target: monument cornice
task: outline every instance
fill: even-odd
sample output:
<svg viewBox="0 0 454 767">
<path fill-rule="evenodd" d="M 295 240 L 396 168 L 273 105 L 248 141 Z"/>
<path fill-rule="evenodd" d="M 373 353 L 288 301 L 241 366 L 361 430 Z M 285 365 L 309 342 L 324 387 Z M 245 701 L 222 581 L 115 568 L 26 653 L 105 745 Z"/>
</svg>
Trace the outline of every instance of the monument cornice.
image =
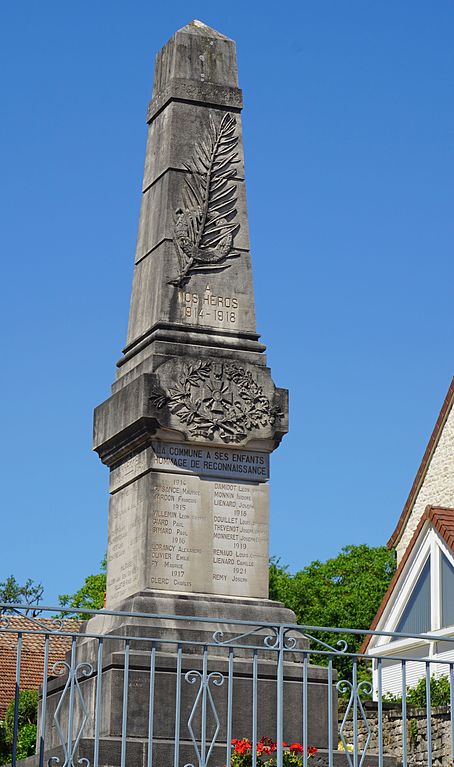
<svg viewBox="0 0 454 767">
<path fill-rule="evenodd" d="M 266 346 L 259 342 L 260 334 L 222 329 L 217 329 L 207 326 L 193 326 L 181 325 L 168 322 L 159 322 L 141 337 L 136 339 L 122 350 L 124 356 L 117 361 L 117 367 L 121 367 L 137 353 L 145 348 L 155 340 L 163 340 L 176 343 L 193 343 L 198 346 L 207 346 L 212 347 L 219 344 L 221 339 L 224 339 L 224 348 L 236 351 L 252 351 L 262 353 L 266 350 Z"/>
<path fill-rule="evenodd" d="M 163 90 L 152 99 L 147 109 L 147 123 L 150 124 L 157 115 L 172 101 L 191 102 L 207 107 L 212 106 L 217 108 L 222 107 L 239 113 L 243 107 L 242 90 L 236 87 L 192 80 L 183 78 L 172 78 Z"/>
</svg>

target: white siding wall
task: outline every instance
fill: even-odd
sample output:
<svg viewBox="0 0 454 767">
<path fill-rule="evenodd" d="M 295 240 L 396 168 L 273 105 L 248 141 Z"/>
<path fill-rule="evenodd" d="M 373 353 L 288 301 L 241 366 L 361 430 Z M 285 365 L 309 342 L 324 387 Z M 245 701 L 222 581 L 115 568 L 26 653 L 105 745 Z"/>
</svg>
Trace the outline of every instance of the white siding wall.
<svg viewBox="0 0 454 767">
<path fill-rule="evenodd" d="M 428 644 L 423 647 L 414 649 L 406 652 L 402 651 L 399 657 L 420 658 L 420 662 L 408 660 L 406 664 L 406 687 L 414 687 L 421 678 L 425 677 L 426 672 L 425 661 L 428 657 Z M 387 693 L 402 696 L 402 663 L 391 658 L 382 661 L 382 684 L 383 696 Z M 431 676 L 438 677 L 444 675 L 449 675 L 449 662 L 454 662 L 454 645 L 446 642 L 435 643 L 435 650 L 430 654 L 430 659 L 447 661 L 445 663 L 431 663 L 430 670 Z M 377 699 L 378 681 L 378 673 L 374 671 L 374 698 Z"/>
<path fill-rule="evenodd" d="M 383 695 L 390 693 L 396 695 L 402 695 L 402 666 L 401 661 L 385 660 L 382 665 L 382 685 Z M 413 687 L 425 674 L 425 663 L 420 661 L 407 661 L 406 666 L 406 687 Z M 427 645 L 420 649 L 414 649 L 408 653 L 409 657 L 419 658 L 424 659 L 427 655 Z M 402 652 L 402 657 L 406 657 L 407 653 Z"/>
</svg>

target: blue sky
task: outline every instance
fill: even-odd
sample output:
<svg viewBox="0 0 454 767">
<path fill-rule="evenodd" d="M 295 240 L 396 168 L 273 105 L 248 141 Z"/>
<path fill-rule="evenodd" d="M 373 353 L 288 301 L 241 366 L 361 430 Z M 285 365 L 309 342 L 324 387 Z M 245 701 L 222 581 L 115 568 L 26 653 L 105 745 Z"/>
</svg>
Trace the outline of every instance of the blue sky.
<svg viewBox="0 0 454 767">
<path fill-rule="evenodd" d="M 2 162 L 1 208 L 3 368 L 1 381 L 2 547 L 0 581 L 10 574 L 44 582 L 48 604 L 79 587 L 87 574 L 95 572 L 106 548 L 108 471 L 91 450 L 92 410 L 108 396 L 116 362 L 125 340 L 146 136 L 145 113 L 151 94 L 154 55 L 177 29 L 196 17 L 236 40 L 245 107 L 243 114 L 248 200 L 258 323 L 276 384 L 290 388 L 290 433 L 272 459 L 271 506 L 271 552 L 296 571 L 315 558 L 325 559 L 349 543 L 384 544 L 394 529 L 454 370 L 452 342 L 454 147 L 454 3 L 443 0 L 431 4 L 417 0 L 258 2 L 87 2 L 4 2 L 0 11 L 1 146 Z"/>
</svg>

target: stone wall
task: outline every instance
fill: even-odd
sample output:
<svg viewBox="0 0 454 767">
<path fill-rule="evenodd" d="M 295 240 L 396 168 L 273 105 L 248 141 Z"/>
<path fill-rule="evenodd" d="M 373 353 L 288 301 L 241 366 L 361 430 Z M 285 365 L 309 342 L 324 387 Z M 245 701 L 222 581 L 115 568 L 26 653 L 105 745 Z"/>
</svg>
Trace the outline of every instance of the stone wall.
<svg viewBox="0 0 454 767">
<path fill-rule="evenodd" d="M 454 434 L 454 408 L 451 408 L 441 434 L 438 444 L 432 457 L 426 475 L 417 495 L 412 510 L 401 539 L 397 547 L 397 564 L 401 560 L 424 512 L 427 505 L 454 507 L 454 465 L 453 456 Z"/>
<path fill-rule="evenodd" d="M 412 767 L 421 767 L 428 764 L 426 721 L 426 709 L 407 706 L 407 749 L 408 765 Z M 433 767 L 450 767 L 452 763 L 451 756 L 450 706 L 441 706 L 432 709 L 431 723 L 432 739 L 432 760 Z M 402 718 L 401 707 L 394 704 L 383 703 L 383 714 L 382 718 L 384 755 L 395 756 L 399 762 L 402 758 Z M 367 702 L 363 704 L 371 732 L 371 739 L 368 749 L 368 753 L 378 753 L 378 711 L 376 702 Z M 364 747 L 367 736 L 366 726 L 360 716 L 358 722 L 358 746 L 360 750 Z M 349 718 L 344 731 L 344 737 L 347 744 L 353 743 L 353 722 Z M 339 714 L 339 728 L 343 716 Z"/>
</svg>

